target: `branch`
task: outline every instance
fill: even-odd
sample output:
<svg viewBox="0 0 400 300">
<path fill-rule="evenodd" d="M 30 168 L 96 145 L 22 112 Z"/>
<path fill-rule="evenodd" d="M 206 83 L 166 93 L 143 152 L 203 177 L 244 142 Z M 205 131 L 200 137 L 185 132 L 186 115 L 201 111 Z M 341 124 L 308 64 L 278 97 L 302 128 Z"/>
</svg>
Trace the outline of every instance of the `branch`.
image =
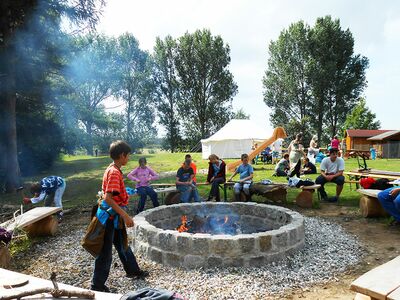
<svg viewBox="0 0 400 300">
<path fill-rule="evenodd" d="M 95 299 L 95 293 L 91 291 L 82 291 L 74 290 L 76 291 L 71 290 L 71 291 L 60 289 L 62 290 L 47 287 L 46 288 L 42 288 L 21 292 L 13 295 L 5 296 L 1 296 L 0 298 L 1 300 L 16 299 L 20 299 L 23 297 L 29 296 L 37 294 L 47 293 L 51 294 L 54 298 L 66 297 L 71 298 L 73 297 L 85 299 Z"/>
</svg>

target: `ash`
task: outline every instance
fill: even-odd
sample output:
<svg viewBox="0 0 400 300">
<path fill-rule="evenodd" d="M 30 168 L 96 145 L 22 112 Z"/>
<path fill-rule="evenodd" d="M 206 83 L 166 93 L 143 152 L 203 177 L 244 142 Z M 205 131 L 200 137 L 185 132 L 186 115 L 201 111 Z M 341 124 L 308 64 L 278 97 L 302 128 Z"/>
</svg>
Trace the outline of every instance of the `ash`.
<svg viewBox="0 0 400 300">
<path fill-rule="evenodd" d="M 115 251 L 109 278 L 106 284 L 115 289 L 120 293 L 124 293 L 145 287 L 162 288 L 180 293 L 190 299 L 254 299 L 279 298 L 295 289 L 306 289 L 314 285 L 336 280 L 339 275 L 355 265 L 361 260 L 363 249 L 356 237 L 347 233 L 340 225 L 317 218 L 305 217 L 305 248 L 295 255 L 259 268 L 233 268 L 186 270 L 172 268 L 138 258 L 139 265 L 150 272 L 150 276 L 144 280 L 134 280 L 126 278 L 121 264 Z M 57 271 L 57 281 L 89 289 L 93 268 L 94 260 L 80 245 L 86 226 L 81 226 L 72 228 L 63 223 L 59 235 L 40 241 L 32 246 L 27 252 L 19 254 L 14 258 L 15 268 L 19 271 L 43 278 L 49 277 L 52 270 Z"/>
</svg>

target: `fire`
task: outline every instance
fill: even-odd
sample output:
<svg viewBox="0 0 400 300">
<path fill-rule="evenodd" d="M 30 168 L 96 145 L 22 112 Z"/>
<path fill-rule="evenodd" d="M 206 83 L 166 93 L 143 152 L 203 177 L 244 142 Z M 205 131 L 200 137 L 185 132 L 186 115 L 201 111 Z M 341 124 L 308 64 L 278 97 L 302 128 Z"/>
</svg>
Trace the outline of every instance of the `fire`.
<svg viewBox="0 0 400 300">
<path fill-rule="evenodd" d="M 188 228 L 186 227 L 187 221 L 187 216 L 185 215 L 184 214 L 181 218 L 181 225 L 177 227 L 177 231 L 180 232 L 184 232 L 188 231 Z"/>
<path fill-rule="evenodd" d="M 225 225 L 228 221 L 228 216 L 225 216 L 224 219 L 224 223 Z"/>
</svg>

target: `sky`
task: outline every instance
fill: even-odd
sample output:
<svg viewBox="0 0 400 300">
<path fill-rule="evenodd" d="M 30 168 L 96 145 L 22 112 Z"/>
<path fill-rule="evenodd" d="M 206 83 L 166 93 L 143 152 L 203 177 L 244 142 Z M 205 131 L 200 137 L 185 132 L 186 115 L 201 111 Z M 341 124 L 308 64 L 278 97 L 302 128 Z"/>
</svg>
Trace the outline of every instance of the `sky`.
<svg viewBox="0 0 400 300">
<path fill-rule="evenodd" d="M 281 31 L 301 19 L 313 27 L 317 18 L 330 15 L 334 18 L 340 18 L 342 29 L 350 28 L 355 41 L 355 53 L 368 57 L 370 65 L 366 72 L 368 85 L 364 93 L 368 106 L 381 122 L 381 129 L 400 129 L 400 93 L 398 89 L 400 82 L 400 1 L 390 0 L 381 1 L 357 0 L 291 0 L 166 0 L 148 0 L 144 1 L 122 0 L 108 0 L 97 28 L 99 32 L 114 36 L 127 32 L 131 33 L 138 39 L 141 49 L 152 52 L 157 37 L 163 38 L 167 35 L 177 38 L 187 32 L 191 33 L 198 29 L 209 29 L 213 35 L 220 35 L 231 48 L 231 64 L 229 68 L 238 86 L 238 93 L 233 100 L 233 110 L 243 109 L 255 123 L 269 131 L 273 130 L 269 121 L 270 110 L 263 101 L 263 92 L 262 79 L 267 68 L 269 43 L 277 39 Z"/>
</svg>

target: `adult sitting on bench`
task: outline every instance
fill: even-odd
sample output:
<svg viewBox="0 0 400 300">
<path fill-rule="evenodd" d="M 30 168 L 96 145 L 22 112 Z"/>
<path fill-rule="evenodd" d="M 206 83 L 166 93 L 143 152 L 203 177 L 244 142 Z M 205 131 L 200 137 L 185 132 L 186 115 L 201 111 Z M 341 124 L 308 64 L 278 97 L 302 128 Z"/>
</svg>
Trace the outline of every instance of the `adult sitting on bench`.
<svg viewBox="0 0 400 300">
<path fill-rule="evenodd" d="M 212 184 L 210 192 L 207 201 L 213 200 L 211 199 L 215 197 L 215 200 L 219 203 L 220 199 L 219 185 L 225 183 L 226 179 L 226 166 L 225 162 L 216 155 L 212 153 L 209 157 L 209 166 L 208 171 L 207 180 L 206 184 Z"/>
<path fill-rule="evenodd" d="M 316 178 L 316 184 L 320 184 L 319 192 L 323 201 L 334 202 L 338 202 L 340 195 L 342 191 L 345 179 L 343 173 L 345 166 L 344 160 L 340 157 L 338 157 L 338 148 L 331 148 L 329 151 L 329 157 L 324 158 L 321 163 L 320 168 L 322 174 Z M 326 191 L 325 193 L 324 185 L 328 182 L 333 182 L 337 184 L 336 191 L 336 196 L 334 197 L 328 198 Z"/>
<path fill-rule="evenodd" d="M 400 225 L 400 188 L 398 187 L 393 187 L 383 191 L 378 194 L 378 199 L 385 211 L 386 211 L 394 218 L 394 222 L 393 220 L 390 225 Z"/>
</svg>

